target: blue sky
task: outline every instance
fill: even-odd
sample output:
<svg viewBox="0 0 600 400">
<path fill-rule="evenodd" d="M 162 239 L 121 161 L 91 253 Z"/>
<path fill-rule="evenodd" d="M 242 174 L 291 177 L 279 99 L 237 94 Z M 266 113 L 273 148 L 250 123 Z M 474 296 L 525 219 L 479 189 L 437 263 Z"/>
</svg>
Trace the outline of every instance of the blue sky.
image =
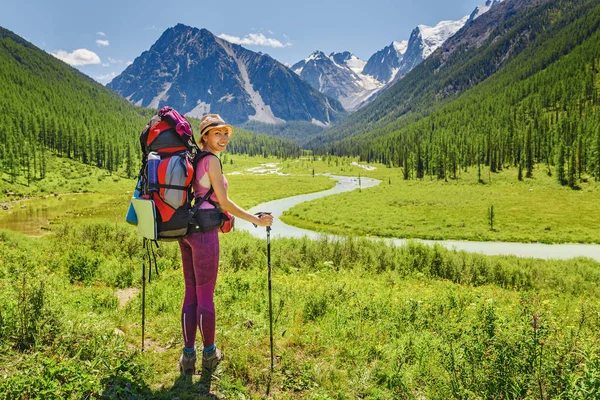
<svg viewBox="0 0 600 400">
<path fill-rule="evenodd" d="M 456 20 L 471 13 L 476 6 L 484 4 L 486 0 L 348 0 L 344 1 L 316 0 L 279 1 L 267 0 L 202 1 L 182 0 L 162 1 L 152 0 L 17 0 L 4 3 L 0 15 L 0 26 L 10 30 L 47 52 L 58 55 L 89 76 L 104 84 L 124 70 L 126 66 L 154 43 L 166 29 L 180 23 L 199 28 L 206 28 L 214 34 L 240 44 L 251 50 L 266 53 L 281 62 L 292 64 L 305 58 L 317 49 L 326 53 L 348 51 L 366 61 L 372 54 L 394 41 L 407 40 L 413 28 L 420 24 L 434 25 L 443 20 Z"/>
</svg>

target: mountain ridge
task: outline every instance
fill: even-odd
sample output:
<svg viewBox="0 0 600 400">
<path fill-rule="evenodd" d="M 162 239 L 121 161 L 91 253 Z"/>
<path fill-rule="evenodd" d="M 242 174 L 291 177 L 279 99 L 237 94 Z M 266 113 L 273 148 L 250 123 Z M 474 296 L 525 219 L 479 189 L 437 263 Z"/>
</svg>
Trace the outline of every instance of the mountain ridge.
<svg viewBox="0 0 600 400">
<path fill-rule="evenodd" d="M 392 167 L 402 167 L 404 179 L 422 179 L 426 175 L 440 179 L 460 179 L 461 171 L 473 167 L 488 166 L 490 174 L 514 167 L 515 180 L 522 181 L 534 177 L 535 171 L 553 176 L 563 185 L 578 189 L 591 179 L 600 180 L 600 93 L 597 44 L 600 40 L 600 6 L 595 0 L 514 0 L 503 2 L 495 11 L 476 20 L 480 25 L 478 31 L 463 30 L 446 49 L 441 48 L 382 96 L 362 110 L 360 123 L 348 124 L 346 133 L 332 130 L 319 137 L 325 145 L 320 150 L 329 154 L 359 155 L 362 160 L 380 162 Z M 479 182 L 492 180 L 491 175 L 486 178 L 479 176 Z M 482 33 L 488 37 L 480 43 Z"/>
<path fill-rule="evenodd" d="M 318 146 L 342 139 L 346 136 L 357 136 L 367 132 L 375 132 L 389 124 L 395 124 L 397 119 L 404 115 L 413 115 L 416 109 L 424 108 L 420 104 L 432 104 L 445 101 L 466 88 L 473 85 L 491 74 L 491 70 L 482 71 L 473 64 L 475 59 L 468 59 L 468 52 L 478 48 L 489 39 L 490 35 L 494 32 L 498 35 L 508 29 L 505 25 L 517 12 L 551 0 L 512 0 L 501 2 L 460 30 L 426 59 L 388 89 L 379 95 L 375 101 L 367 105 L 309 143 L 310 146 Z M 459 69 L 445 70 L 446 65 L 450 61 L 455 63 L 458 58 L 473 70 L 469 76 L 462 76 Z M 427 113 L 426 108 L 419 113 L 425 116 Z M 439 75 L 443 69 L 445 74 Z M 431 79 L 435 73 L 435 79 Z"/>
<path fill-rule="evenodd" d="M 193 28 L 182 24 L 167 29 L 148 51 L 143 52 L 122 74 L 112 80 L 107 86 L 138 106 L 157 108 L 168 103 L 187 115 L 198 116 L 211 112 L 220 114 L 231 123 L 238 124 L 252 120 L 270 123 L 280 123 L 291 120 L 303 120 L 326 126 L 340 118 L 344 113 L 343 107 L 337 101 L 318 92 L 296 76 L 285 66 L 266 54 L 254 52 L 215 36 L 206 29 Z"/>
<path fill-rule="evenodd" d="M 317 50 L 307 58 L 298 62 L 292 66 L 292 70 L 298 74 L 314 88 L 340 101 L 346 110 L 355 111 L 377 98 L 390 87 L 418 65 L 458 31 L 491 9 L 502 0 L 487 0 L 484 5 L 476 7 L 472 13 L 458 20 L 443 20 L 432 26 L 420 24 L 414 28 L 408 40 L 394 41 L 389 45 L 375 52 L 366 62 L 361 60 L 362 69 L 356 68 L 351 71 L 341 71 L 332 67 L 324 54 Z M 332 57 L 335 53 L 331 53 L 329 57 L 336 64 Z M 339 62 L 335 65 L 343 64 Z"/>
</svg>

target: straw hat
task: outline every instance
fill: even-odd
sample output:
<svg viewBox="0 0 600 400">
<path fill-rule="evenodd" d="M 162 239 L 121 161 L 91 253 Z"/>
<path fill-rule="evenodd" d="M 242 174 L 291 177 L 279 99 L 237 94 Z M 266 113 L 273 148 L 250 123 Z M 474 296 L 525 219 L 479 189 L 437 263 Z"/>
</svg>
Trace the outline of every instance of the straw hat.
<svg viewBox="0 0 600 400">
<path fill-rule="evenodd" d="M 230 137 L 233 133 L 233 127 L 225 122 L 218 114 L 208 114 L 203 116 L 201 120 L 200 127 L 200 137 L 206 133 L 213 128 L 218 128 L 225 127 L 228 129 Z"/>
</svg>

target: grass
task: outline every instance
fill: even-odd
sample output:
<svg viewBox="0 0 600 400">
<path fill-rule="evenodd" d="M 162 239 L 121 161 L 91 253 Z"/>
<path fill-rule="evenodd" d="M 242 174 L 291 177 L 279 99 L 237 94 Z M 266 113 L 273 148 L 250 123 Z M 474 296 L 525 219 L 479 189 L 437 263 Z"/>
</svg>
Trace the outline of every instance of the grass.
<svg viewBox="0 0 600 400">
<path fill-rule="evenodd" d="M 134 228 L 122 222 L 132 182 L 123 179 L 92 195 L 86 207 L 73 207 L 71 189 L 67 183 L 58 188 L 64 194 L 32 200 L 63 207 L 64 216 L 54 220 L 50 234 L 35 238 L 0 229 L 0 399 L 67 398 L 124 398 L 181 399 L 206 398 L 347 399 L 393 399 L 550 398 L 597 399 L 600 393 L 600 263 L 587 259 L 543 260 L 485 256 L 412 243 L 397 248 L 364 239 L 327 240 L 277 239 L 272 241 L 275 371 L 270 375 L 266 243 L 240 231 L 221 236 L 221 258 L 215 299 L 217 311 L 217 343 L 226 355 L 210 388 L 198 377 L 182 378 L 176 365 L 182 346 L 179 314 L 184 289 L 177 243 L 161 243 L 157 259 L 160 272 L 146 288 L 146 352 L 140 352 L 141 324 L 141 267 L 148 257 Z M 536 211 L 565 192 L 565 208 L 572 202 L 580 209 L 598 195 L 593 183 L 576 192 L 557 187 L 550 178 L 538 177 L 532 193 L 529 184 L 513 182 L 510 171 L 492 175 L 493 183 L 471 183 L 474 176 L 464 172 L 458 181 L 402 181 L 398 171 L 379 166 L 374 172 L 347 165 L 350 160 L 309 161 L 275 160 L 291 177 L 249 174 L 243 171 L 266 160 L 232 157 L 234 163 L 224 165 L 231 187 L 230 196 L 245 208 L 275 198 L 329 188 L 333 181 L 313 175 L 331 168 L 333 173 L 370 175 L 385 181 L 377 188 L 335 196 L 336 217 L 353 222 L 346 202 L 354 201 L 364 215 L 370 215 L 372 207 L 414 196 L 414 202 L 456 197 L 453 208 L 492 189 L 504 200 L 495 204 L 497 233 L 506 231 L 504 205 L 542 191 Z M 487 206 L 485 201 L 475 199 L 470 207 Z M 91 176 L 72 177 L 72 185 Z M 406 211 L 416 204 L 393 207 Z M 430 205 L 440 209 L 446 201 Z"/>
<path fill-rule="evenodd" d="M 49 155 L 47 159 L 47 176 L 43 179 L 34 179 L 28 184 L 24 177 L 18 177 L 13 183 L 8 175 L 0 172 L 0 201 L 6 202 L 16 199 L 45 196 L 53 194 L 68 193 L 122 193 L 131 191 L 132 180 L 125 178 L 123 173 L 115 173 L 111 174 L 107 171 L 103 170 L 68 159 Z"/>
<path fill-rule="evenodd" d="M 600 196 L 597 183 L 590 182 L 577 191 L 560 185 L 542 171 L 538 171 L 535 178 L 517 182 L 515 170 L 505 170 L 499 173 L 490 174 L 484 173 L 485 183 L 478 183 L 476 170 L 464 171 L 458 180 L 404 180 L 398 176 L 392 177 L 393 170 L 379 165 L 375 171 L 363 171 L 362 176 L 368 176 L 383 180 L 378 187 L 340 194 L 297 205 L 284 214 L 282 220 L 289 224 L 325 233 L 432 239 L 458 239 L 482 241 L 532 242 L 555 243 L 575 242 L 580 243 L 600 243 L 600 225 L 597 208 Z M 297 163 L 289 162 L 289 171 L 312 169 L 310 161 Z M 356 174 L 358 167 L 340 167 L 338 173 L 345 174 Z M 494 207 L 493 230 L 490 225 L 489 210 L 490 206 Z M 315 171 L 327 167 L 323 161 L 315 162 Z"/>
<path fill-rule="evenodd" d="M 41 197 L 54 194 L 79 193 L 90 193 L 131 194 L 135 185 L 135 180 L 126 178 L 123 167 L 113 173 L 65 158 L 53 156 L 47 156 L 47 176 L 43 179 L 33 179 L 28 184 L 26 179 L 20 175 L 13 184 L 9 175 L 0 172 L 0 202 L 8 202 L 17 199 Z M 257 175 L 246 173 L 247 169 L 270 163 L 281 163 L 282 160 L 272 157 L 267 158 L 255 156 L 223 154 L 222 158 L 223 164 L 223 170 L 226 176 L 234 176 L 241 181 L 241 176 Z M 326 179 L 314 179 L 317 181 L 326 182 Z M 278 185 L 272 185 L 268 190 L 272 190 Z"/>
<path fill-rule="evenodd" d="M 87 221 L 100 218 L 115 222 L 123 221 L 136 180 L 126 178 L 116 173 L 112 175 L 100 170 L 65 159 L 53 157 L 49 159 L 49 163 L 57 172 L 48 173 L 48 177 L 29 186 L 18 184 L 13 185 L 3 182 L 0 186 L 0 198 L 4 197 L 3 205 L 9 211 L 0 213 L 0 228 L 18 230 L 27 234 L 40 235 L 63 221 L 78 220 Z M 329 189 L 335 185 L 334 181 L 323 176 L 311 177 L 303 175 L 280 176 L 273 174 L 258 174 L 247 172 L 247 169 L 259 166 L 263 163 L 279 162 L 272 158 L 225 155 L 223 168 L 230 184 L 229 196 L 243 208 L 248 208 L 258 204 L 279 198 Z"/>
<path fill-rule="evenodd" d="M 600 264 L 590 260 L 546 261 L 505 257 L 489 257 L 411 243 L 399 248 L 353 239 L 338 242 L 280 238 L 272 242 L 276 370 L 269 376 L 269 336 L 265 242 L 243 233 L 223 234 L 220 274 L 216 292 L 217 341 L 227 356 L 210 391 L 219 398 L 275 398 L 279 399 L 422 398 L 572 398 L 593 399 L 600 391 Z M 160 274 L 146 289 L 146 353 L 140 353 L 140 291 L 122 307 L 117 296 L 124 287 L 140 288 L 140 267 L 145 255 L 134 229 L 122 223 L 95 222 L 63 225 L 55 234 L 36 239 L 5 231 L 0 234 L 0 398 L 196 398 L 207 390 L 198 378 L 181 379 L 176 363 L 182 347 L 179 318 L 183 286 L 177 244 L 165 242 L 159 249 Z"/>
</svg>

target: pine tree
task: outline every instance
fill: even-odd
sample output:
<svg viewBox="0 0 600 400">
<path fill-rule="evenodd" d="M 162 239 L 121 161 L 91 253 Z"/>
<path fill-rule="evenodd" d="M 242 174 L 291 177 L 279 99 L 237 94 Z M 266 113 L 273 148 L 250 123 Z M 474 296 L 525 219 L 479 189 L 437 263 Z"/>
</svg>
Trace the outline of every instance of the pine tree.
<svg viewBox="0 0 600 400">
<path fill-rule="evenodd" d="M 570 151 L 569 165 L 568 176 L 568 184 L 571 188 L 575 188 L 576 186 L 576 178 L 577 174 L 576 163 L 576 158 L 575 149 L 571 148 Z"/>
<path fill-rule="evenodd" d="M 565 150 L 562 141 L 559 146 L 557 164 L 556 162 L 557 178 L 561 185 L 565 185 L 567 182 L 566 183 L 565 164 Z"/>
<path fill-rule="evenodd" d="M 133 170 L 133 161 L 131 151 L 131 147 L 130 145 L 126 147 L 125 162 L 126 165 L 125 170 L 126 176 L 129 178 L 133 178 L 134 171 Z"/>
<path fill-rule="evenodd" d="M 531 123 L 527 129 L 525 148 L 526 175 L 527 178 L 533 178 L 533 170 L 534 162 L 533 158 L 532 139 L 532 128 Z"/>
<path fill-rule="evenodd" d="M 519 163 L 518 168 L 518 180 L 521 181 L 523 180 L 523 168 L 522 163 Z"/>
<path fill-rule="evenodd" d="M 596 144 L 596 181 L 599 182 L 600 180 L 600 124 L 597 125 Z"/>
</svg>

